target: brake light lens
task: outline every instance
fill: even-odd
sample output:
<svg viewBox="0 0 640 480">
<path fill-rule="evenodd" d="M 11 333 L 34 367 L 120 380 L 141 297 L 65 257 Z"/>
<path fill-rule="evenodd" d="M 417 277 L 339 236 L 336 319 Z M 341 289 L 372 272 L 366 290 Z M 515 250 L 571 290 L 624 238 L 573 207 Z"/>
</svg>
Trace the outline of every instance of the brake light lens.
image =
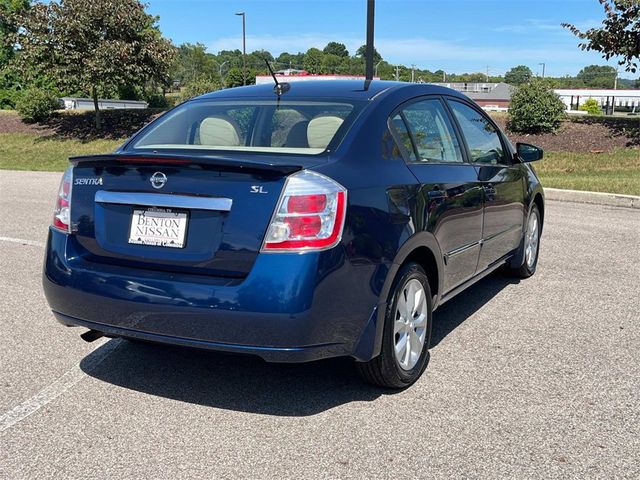
<svg viewBox="0 0 640 480">
<path fill-rule="evenodd" d="M 331 248 L 338 244 L 341 239 L 344 226 L 346 208 L 347 190 L 335 181 L 325 176 L 315 172 L 305 170 L 292 175 L 287 179 L 280 199 L 266 234 L 262 249 L 263 252 L 276 252 L 281 251 L 292 252 L 317 251 Z"/>
<path fill-rule="evenodd" d="M 66 233 L 70 233 L 71 229 L 70 226 L 71 222 L 70 219 L 71 197 L 73 179 L 72 168 L 74 167 L 69 167 L 64 173 L 60 185 L 55 205 L 52 225 L 53 227 Z"/>
</svg>

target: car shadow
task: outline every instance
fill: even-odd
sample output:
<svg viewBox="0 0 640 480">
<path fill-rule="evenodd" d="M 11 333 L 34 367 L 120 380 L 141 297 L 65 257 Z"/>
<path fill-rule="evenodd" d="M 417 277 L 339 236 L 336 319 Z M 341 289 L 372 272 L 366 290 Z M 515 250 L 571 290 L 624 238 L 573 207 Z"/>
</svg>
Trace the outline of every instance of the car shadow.
<svg viewBox="0 0 640 480">
<path fill-rule="evenodd" d="M 341 358 L 302 364 L 269 364 L 256 357 L 225 354 L 216 352 L 113 339 L 83 359 L 80 365 L 83 371 L 96 379 L 136 391 L 189 403 L 230 410 L 278 416 L 310 416 L 350 402 L 369 402 L 396 391 L 377 388 L 366 384 L 358 377 L 351 359 Z M 446 304 L 435 312 L 431 347 L 435 346 L 506 286 L 518 282 L 498 273 L 490 276 Z M 103 356 L 101 349 L 112 350 L 104 359 L 97 363 L 95 359 Z M 111 342 L 120 342 L 115 349 Z"/>
<path fill-rule="evenodd" d="M 361 401 L 366 402 L 376 400 L 385 390 L 364 384 L 358 376 L 350 359 L 332 359 L 302 364 L 269 364 L 256 357 L 226 354 L 209 351 L 120 340 L 110 340 L 121 343 L 100 364 L 92 368 L 91 354 L 79 364 L 83 371 L 94 378 L 132 390 L 189 403 L 230 410 L 280 416 L 307 416 L 316 414 L 346 403 Z M 93 354 L 100 355 L 101 346 Z"/>
<path fill-rule="evenodd" d="M 433 314 L 434 318 L 430 345 L 432 348 L 436 346 L 448 335 L 493 298 L 501 291 L 509 285 L 520 283 L 520 280 L 500 270 L 498 270 L 467 289 L 448 302 L 437 309 Z"/>
</svg>

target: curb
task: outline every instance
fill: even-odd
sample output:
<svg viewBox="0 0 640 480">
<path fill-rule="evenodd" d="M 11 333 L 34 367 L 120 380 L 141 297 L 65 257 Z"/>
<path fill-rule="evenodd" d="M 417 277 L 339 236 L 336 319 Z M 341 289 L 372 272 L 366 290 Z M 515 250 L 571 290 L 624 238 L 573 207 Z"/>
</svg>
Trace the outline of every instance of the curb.
<svg viewBox="0 0 640 480">
<path fill-rule="evenodd" d="M 567 190 L 551 188 L 544 188 L 545 199 L 553 201 L 569 202 L 610 206 L 636 209 L 640 209 L 640 196 L 585 191 Z"/>
</svg>

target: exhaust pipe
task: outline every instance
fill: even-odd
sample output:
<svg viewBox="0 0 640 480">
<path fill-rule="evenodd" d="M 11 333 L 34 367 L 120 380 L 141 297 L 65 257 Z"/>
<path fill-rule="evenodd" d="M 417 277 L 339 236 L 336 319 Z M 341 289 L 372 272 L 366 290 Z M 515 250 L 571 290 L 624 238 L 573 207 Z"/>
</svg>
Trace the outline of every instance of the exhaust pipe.
<svg viewBox="0 0 640 480">
<path fill-rule="evenodd" d="M 85 341 L 89 343 L 90 343 L 104 336 L 105 335 L 101 332 L 94 330 L 89 330 L 79 336 Z"/>
</svg>

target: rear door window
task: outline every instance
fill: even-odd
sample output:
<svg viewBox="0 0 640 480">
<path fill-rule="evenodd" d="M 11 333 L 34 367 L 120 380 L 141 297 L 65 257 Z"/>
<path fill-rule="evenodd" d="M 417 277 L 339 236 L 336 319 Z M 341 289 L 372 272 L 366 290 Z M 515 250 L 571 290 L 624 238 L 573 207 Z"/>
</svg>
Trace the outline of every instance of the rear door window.
<svg viewBox="0 0 640 480">
<path fill-rule="evenodd" d="M 433 163 L 463 163 L 463 158 L 461 148 L 445 107 L 439 99 L 427 99 L 415 102 L 406 107 L 398 114 L 392 118 L 391 123 L 402 140 L 403 145 L 411 152 L 410 161 Z M 402 127 L 401 120 L 404 120 L 405 127 Z"/>
</svg>

